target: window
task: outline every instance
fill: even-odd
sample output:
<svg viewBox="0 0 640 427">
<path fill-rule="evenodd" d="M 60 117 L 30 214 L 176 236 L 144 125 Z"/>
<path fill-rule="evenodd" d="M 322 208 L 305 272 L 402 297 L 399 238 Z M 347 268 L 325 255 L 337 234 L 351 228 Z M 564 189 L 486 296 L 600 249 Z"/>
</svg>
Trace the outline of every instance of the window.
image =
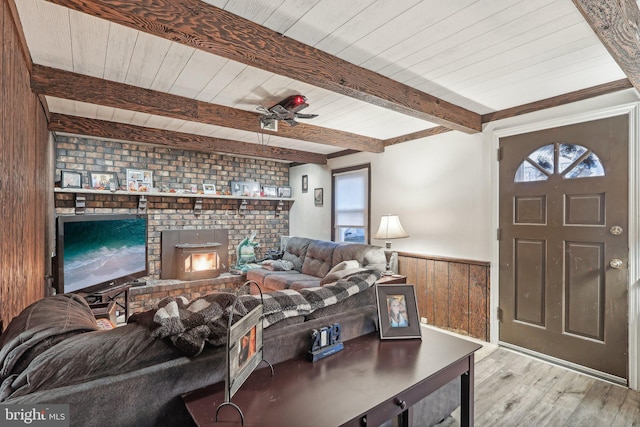
<svg viewBox="0 0 640 427">
<path fill-rule="evenodd" d="M 521 164 L 515 174 L 515 182 L 524 182 L 543 181 L 553 174 L 560 174 L 566 179 L 571 179 L 600 176 L 604 176 L 605 174 L 603 166 L 598 156 L 583 146 L 575 144 L 557 143 L 546 145 L 537 149 L 528 156 Z"/>
<path fill-rule="evenodd" d="M 332 202 L 333 210 L 332 215 L 333 241 L 340 242 L 369 243 L 370 234 L 369 230 L 370 192 L 369 188 L 370 176 L 370 164 L 350 168 L 334 170 L 332 176 L 333 197 Z"/>
</svg>

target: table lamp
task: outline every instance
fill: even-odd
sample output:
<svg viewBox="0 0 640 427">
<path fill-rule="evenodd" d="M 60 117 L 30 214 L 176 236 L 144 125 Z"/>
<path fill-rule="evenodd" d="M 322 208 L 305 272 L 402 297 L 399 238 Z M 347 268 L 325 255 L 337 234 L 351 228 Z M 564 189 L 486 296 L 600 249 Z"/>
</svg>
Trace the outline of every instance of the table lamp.
<svg viewBox="0 0 640 427">
<path fill-rule="evenodd" d="M 378 230 L 374 237 L 376 239 L 385 239 L 386 270 L 383 274 L 394 274 L 391 270 L 391 259 L 392 255 L 390 239 L 405 238 L 409 236 L 403 228 L 400 222 L 398 215 L 386 214 L 388 215 L 382 215 L 380 225 Z"/>
</svg>

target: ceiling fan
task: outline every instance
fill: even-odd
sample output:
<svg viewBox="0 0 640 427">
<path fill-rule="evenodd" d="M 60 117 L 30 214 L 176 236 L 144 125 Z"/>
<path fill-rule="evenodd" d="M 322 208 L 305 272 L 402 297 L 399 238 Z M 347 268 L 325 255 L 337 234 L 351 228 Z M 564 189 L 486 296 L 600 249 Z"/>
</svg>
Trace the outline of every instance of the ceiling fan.
<svg viewBox="0 0 640 427">
<path fill-rule="evenodd" d="M 299 123 L 295 119 L 311 119 L 317 117 L 317 114 L 308 114 L 300 113 L 301 110 L 309 106 L 306 96 L 296 94 L 288 97 L 268 108 L 261 106 L 257 108 L 262 114 L 259 118 L 261 129 L 277 131 L 277 121 L 284 121 L 291 126 L 295 126 Z"/>
</svg>

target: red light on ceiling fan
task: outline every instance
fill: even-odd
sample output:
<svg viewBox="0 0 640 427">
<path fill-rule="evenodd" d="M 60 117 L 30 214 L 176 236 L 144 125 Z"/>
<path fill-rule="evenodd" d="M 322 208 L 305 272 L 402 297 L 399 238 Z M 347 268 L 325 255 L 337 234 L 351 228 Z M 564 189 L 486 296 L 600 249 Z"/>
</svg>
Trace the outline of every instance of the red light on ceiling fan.
<svg viewBox="0 0 640 427">
<path fill-rule="evenodd" d="M 292 100 L 293 107 L 296 107 L 301 105 L 305 103 L 306 99 L 304 96 L 300 95 L 295 95 Z"/>
</svg>

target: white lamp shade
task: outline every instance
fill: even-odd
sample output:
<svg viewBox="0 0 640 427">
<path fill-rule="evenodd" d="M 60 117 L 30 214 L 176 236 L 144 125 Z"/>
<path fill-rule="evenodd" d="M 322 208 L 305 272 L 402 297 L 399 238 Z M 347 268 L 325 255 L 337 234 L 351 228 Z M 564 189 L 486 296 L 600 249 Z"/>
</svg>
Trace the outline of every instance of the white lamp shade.
<svg viewBox="0 0 640 427">
<path fill-rule="evenodd" d="M 381 218 L 380 226 L 374 238 L 387 240 L 390 239 L 405 238 L 409 236 L 403 228 L 400 222 L 398 215 L 383 215 Z"/>
</svg>

